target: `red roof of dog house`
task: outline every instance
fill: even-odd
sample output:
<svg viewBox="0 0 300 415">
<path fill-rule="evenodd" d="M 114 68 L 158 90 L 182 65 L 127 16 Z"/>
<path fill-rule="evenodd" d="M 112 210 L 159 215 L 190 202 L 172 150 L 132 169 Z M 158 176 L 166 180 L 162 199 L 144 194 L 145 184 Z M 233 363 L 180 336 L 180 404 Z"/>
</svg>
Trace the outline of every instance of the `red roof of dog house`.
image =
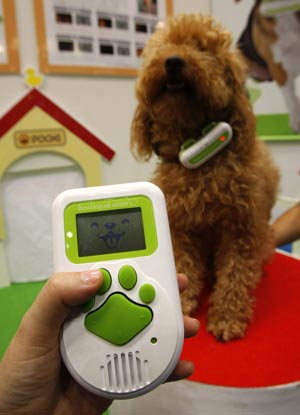
<svg viewBox="0 0 300 415">
<path fill-rule="evenodd" d="M 65 127 L 74 133 L 78 137 L 108 160 L 110 161 L 115 154 L 114 150 L 89 131 L 44 95 L 36 89 L 33 89 L 15 105 L 0 119 L 0 138 L 17 122 L 29 111 L 35 106 L 39 107 Z"/>
</svg>

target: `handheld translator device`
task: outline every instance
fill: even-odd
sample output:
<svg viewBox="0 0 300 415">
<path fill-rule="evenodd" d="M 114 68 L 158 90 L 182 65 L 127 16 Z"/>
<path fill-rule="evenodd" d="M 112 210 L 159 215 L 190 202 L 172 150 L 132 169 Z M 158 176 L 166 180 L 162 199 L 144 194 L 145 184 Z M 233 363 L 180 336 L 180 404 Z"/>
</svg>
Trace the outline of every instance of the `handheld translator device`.
<svg viewBox="0 0 300 415">
<path fill-rule="evenodd" d="M 53 218 L 54 264 L 55 271 L 78 271 L 90 269 L 101 269 L 104 281 L 98 293 L 84 305 L 74 308 L 63 327 L 61 335 L 61 352 L 64 363 L 76 381 L 91 392 L 104 397 L 121 399 L 139 396 L 151 390 L 166 380 L 178 362 L 183 342 L 183 322 L 167 213 L 164 196 L 158 186 L 145 182 L 67 190 L 55 199 L 52 210 Z"/>
<path fill-rule="evenodd" d="M 179 156 L 180 161 L 186 168 L 195 169 L 202 165 L 225 147 L 231 141 L 232 135 L 232 127 L 227 123 L 221 122 L 209 124 L 203 131 L 203 134 L 197 140 L 193 139 L 189 139 L 183 143 Z"/>
</svg>

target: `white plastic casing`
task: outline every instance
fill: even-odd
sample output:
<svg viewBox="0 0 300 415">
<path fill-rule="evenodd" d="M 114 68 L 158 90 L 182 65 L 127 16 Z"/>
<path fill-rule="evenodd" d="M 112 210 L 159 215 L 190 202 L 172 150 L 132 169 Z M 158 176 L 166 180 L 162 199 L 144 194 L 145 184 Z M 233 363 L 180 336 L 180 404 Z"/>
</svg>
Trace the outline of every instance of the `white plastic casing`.
<svg viewBox="0 0 300 415">
<path fill-rule="evenodd" d="M 153 318 L 150 324 L 125 345 L 117 346 L 101 338 L 87 330 L 84 324 L 86 313 L 76 307 L 64 325 L 61 335 L 61 354 L 66 367 L 77 382 L 94 394 L 113 399 L 121 399 L 132 398 L 147 393 L 165 381 L 174 369 L 179 359 L 182 348 L 184 335 L 182 314 L 166 206 L 164 196 L 158 187 L 147 182 L 134 183 L 67 190 L 60 194 L 53 203 L 53 244 L 55 272 L 80 271 L 91 269 L 105 268 L 111 273 L 112 279 L 111 287 L 106 294 L 95 296 L 95 303 L 91 311 L 99 309 L 113 293 L 123 293 L 135 303 L 142 304 L 138 289 L 144 284 L 150 284 L 155 288 L 156 294 L 155 299 L 149 306 L 153 314 Z M 71 262 L 66 255 L 64 209 L 73 202 L 121 198 L 135 195 L 144 195 L 150 199 L 153 207 L 158 244 L 156 251 L 150 255 L 135 258 L 121 259 L 103 262 L 76 264 Z M 127 292 L 122 288 L 118 280 L 118 272 L 123 265 L 132 265 L 137 273 L 137 284 Z"/>
<path fill-rule="evenodd" d="M 229 144 L 231 140 L 232 136 L 232 128 L 228 123 L 224 122 L 219 122 L 206 134 L 198 140 L 193 144 L 187 148 L 182 150 L 179 154 L 179 159 L 182 165 L 189 169 L 196 169 L 207 161 Z"/>
</svg>

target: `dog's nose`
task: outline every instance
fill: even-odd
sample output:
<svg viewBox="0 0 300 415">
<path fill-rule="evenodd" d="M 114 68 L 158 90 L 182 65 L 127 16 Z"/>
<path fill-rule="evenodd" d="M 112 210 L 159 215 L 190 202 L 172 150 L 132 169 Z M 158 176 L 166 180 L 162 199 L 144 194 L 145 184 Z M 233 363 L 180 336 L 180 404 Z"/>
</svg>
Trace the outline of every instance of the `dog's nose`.
<svg viewBox="0 0 300 415">
<path fill-rule="evenodd" d="M 183 68 L 185 63 L 183 59 L 181 57 L 175 56 L 169 56 L 165 61 L 165 66 L 167 73 L 177 73 Z"/>
</svg>

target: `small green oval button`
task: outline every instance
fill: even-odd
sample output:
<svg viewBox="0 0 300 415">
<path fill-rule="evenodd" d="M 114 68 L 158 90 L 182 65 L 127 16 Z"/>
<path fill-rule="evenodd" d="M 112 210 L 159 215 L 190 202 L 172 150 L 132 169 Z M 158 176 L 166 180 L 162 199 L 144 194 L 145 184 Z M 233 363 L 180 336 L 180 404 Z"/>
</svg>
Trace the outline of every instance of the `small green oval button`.
<svg viewBox="0 0 300 415">
<path fill-rule="evenodd" d="M 98 289 L 98 294 L 101 295 L 105 294 L 109 289 L 111 285 L 112 281 L 111 275 L 108 270 L 104 269 L 105 268 L 100 268 L 100 272 L 102 273 L 103 279 L 103 283 L 99 290 Z"/>
<path fill-rule="evenodd" d="M 118 275 L 120 285 L 124 288 L 124 289 L 129 290 L 133 289 L 136 284 L 137 280 L 137 275 L 135 270 L 132 266 L 128 265 L 126 265 L 122 267 L 121 268 Z"/>
<path fill-rule="evenodd" d="M 145 284 L 143 285 L 142 285 L 139 291 L 139 294 L 140 298 L 144 303 L 149 304 L 154 300 L 156 293 L 154 286 L 150 284 Z"/>
</svg>

